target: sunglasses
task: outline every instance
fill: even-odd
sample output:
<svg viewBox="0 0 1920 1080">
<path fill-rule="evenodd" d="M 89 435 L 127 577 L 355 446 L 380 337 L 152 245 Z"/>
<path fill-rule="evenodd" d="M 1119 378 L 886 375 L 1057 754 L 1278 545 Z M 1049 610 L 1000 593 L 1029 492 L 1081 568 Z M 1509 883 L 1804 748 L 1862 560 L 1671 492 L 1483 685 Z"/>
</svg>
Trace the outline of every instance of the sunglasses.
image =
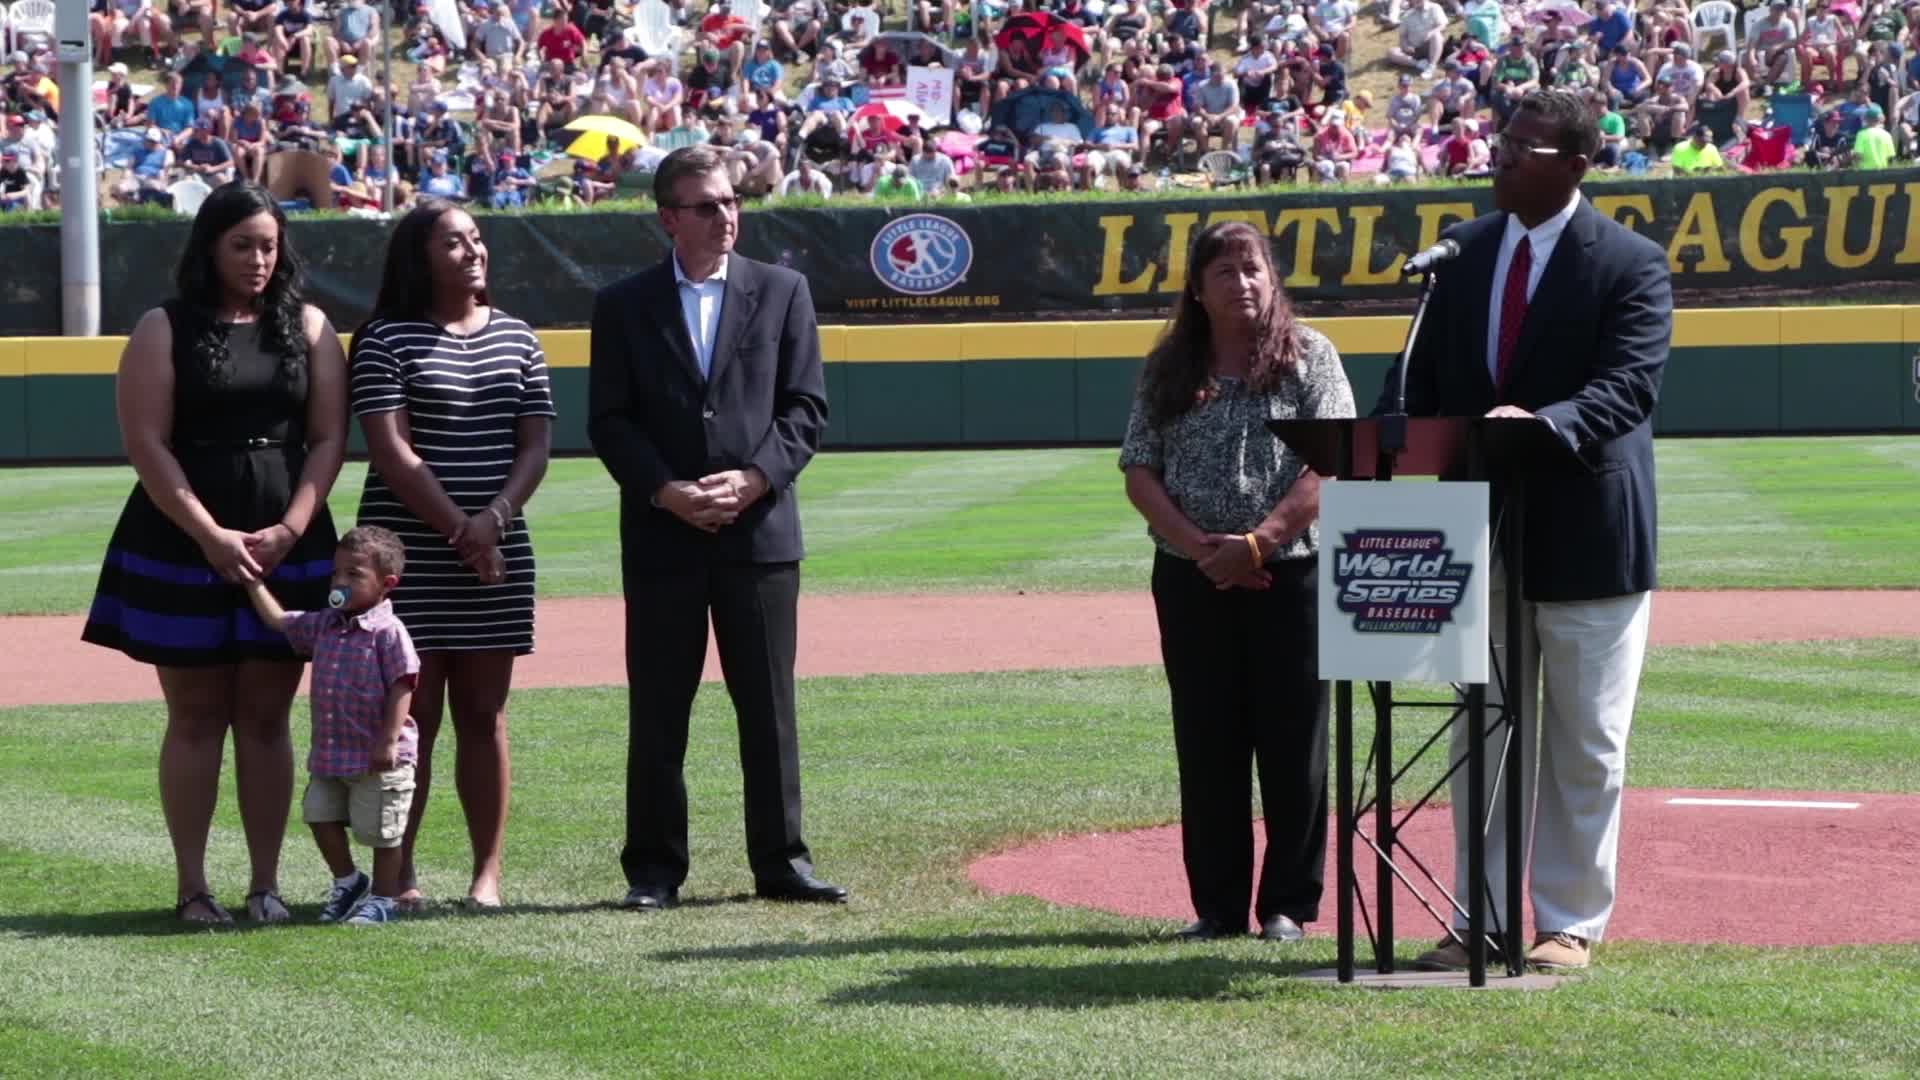
<svg viewBox="0 0 1920 1080">
<path fill-rule="evenodd" d="M 687 204 L 665 204 L 671 209 L 691 211 L 704 219 L 711 219 L 723 211 L 729 214 L 737 213 L 740 203 L 738 196 L 729 196 L 722 198 Z"/>
<path fill-rule="evenodd" d="M 1562 152 L 1559 148 L 1544 146 L 1516 139 L 1504 134 L 1495 134 L 1490 141 L 1490 150 L 1494 156 L 1505 160 L 1518 161 L 1528 155 L 1549 156 L 1558 156 Z"/>
</svg>

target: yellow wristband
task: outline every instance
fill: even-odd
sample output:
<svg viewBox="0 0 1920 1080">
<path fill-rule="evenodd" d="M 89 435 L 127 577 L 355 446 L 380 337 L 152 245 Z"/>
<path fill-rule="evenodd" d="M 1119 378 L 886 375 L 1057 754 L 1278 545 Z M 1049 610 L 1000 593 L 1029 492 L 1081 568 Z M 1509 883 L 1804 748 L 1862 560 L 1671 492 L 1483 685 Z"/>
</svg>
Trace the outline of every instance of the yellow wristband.
<svg viewBox="0 0 1920 1080">
<path fill-rule="evenodd" d="M 1244 536 L 1252 559 L 1253 566 L 1257 567 L 1264 563 L 1259 543 L 1254 534 L 1250 532 Z"/>
</svg>

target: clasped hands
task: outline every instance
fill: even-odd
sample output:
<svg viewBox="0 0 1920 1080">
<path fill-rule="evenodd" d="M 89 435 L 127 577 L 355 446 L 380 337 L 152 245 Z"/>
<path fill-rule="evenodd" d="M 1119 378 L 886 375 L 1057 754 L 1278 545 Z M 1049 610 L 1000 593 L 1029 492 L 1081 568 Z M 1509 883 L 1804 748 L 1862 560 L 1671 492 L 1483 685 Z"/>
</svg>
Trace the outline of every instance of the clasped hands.
<svg viewBox="0 0 1920 1080">
<path fill-rule="evenodd" d="M 1264 566 L 1264 559 L 1278 544 L 1277 538 L 1266 536 L 1257 531 L 1250 534 L 1205 534 L 1201 548 L 1194 553 L 1198 567 L 1219 590 L 1242 588 L 1261 591 L 1271 587 L 1272 575 Z M 1246 538 L 1253 535 L 1262 557 L 1256 560 Z"/>
<path fill-rule="evenodd" d="M 218 528 L 200 541 L 200 547 L 210 566 L 226 581 L 233 584 L 241 584 L 268 577 L 281 562 L 298 538 L 289 526 L 277 522 L 265 528 L 251 532 Z"/>
<path fill-rule="evenodd" d="M 769 487 L 768 479 L 756 466 L 710 474 L 693 481 L 668 481 L 653 496 L 658 505 L 689 525 L 709 533 L 713 533 L 737 520 L 738 516 L 765 495 Z"/>
<path fill-rule="evenodd" d="M 448 538 L 449 545 L 455 548 L 463 564 L 473 571 L 483 584 L 496 585 L 504 581 L 506 576 L 504 558 L 499 547 L 501 532 L 499 524 L 491 510 L 487 509 L 465 518 Z"/>
</svg>

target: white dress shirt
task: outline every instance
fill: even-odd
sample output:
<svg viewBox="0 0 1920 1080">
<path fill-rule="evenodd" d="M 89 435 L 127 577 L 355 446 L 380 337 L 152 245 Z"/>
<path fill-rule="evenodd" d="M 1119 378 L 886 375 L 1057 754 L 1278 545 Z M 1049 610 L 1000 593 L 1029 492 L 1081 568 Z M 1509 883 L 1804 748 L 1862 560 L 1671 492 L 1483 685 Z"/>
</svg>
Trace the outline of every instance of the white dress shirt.
<svg viewBox="0 0 1920 1080">
<path fill-rule="evenodd" d="M 1526 229 L 1515 215 L 1509 214 L 1494 268 L 1486 343 L 1486 364 L 1489 374 L 1497 379 L 1499 344 L 1503 300 L 1509 268 L 1518 245 L 1525 240 L 1531 246 L 1531 263 L 1526 288 L 1526 296 L 1530 304 L 1555 247 L 1581 201 L 1577 190 L 1564 209 L 1531 230 Z"/>
<path fill-rule="evenodd" d="M 698 367 L 703 378 L 710 376 L 714 343 L 726 284 L 729 256 L 723 256 L 716 271 L 703 282 L 695 283 L 685 276 L 676 251 L 673 257 L 673 270 L 686 327 L 694 347 Z"/>
<path fill-rule="evenodd" d="M 829 198 L 832 194 L 831 181 L 825 172 L 816 169 L 812 172 L 810 183 L 796 168 L 782 179 L 777 192 L 778 197 L 785 197 L 794 194 L 811 194 Z"/>
</svg>

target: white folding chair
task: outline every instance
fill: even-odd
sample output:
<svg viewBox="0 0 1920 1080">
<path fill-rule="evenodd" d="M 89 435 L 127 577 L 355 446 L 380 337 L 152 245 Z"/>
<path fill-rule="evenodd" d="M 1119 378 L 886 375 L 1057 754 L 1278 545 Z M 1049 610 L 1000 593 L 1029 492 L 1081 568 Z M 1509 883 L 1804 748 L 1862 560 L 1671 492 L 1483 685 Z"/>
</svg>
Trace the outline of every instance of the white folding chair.
<svg viewBox="0 0 1920 1080">
<path fill-rule="evenodd" d="M 192 217 L 196 215 L 202 203 L 211 193 L 212 189 L 206 182 L 196 177 L 190 177 L 176 182 L 169 186 L 167 190 L 172 198 L 172 209 L 181 216 Z"/>
<path fill-rule="evenodd" d="M 663 57 L 670 59 L 678 52 L 682 31 L 673 23 L 671 11 L 664 0 L 639 0 L 634 9 L 635 20 L 632 29 L 637 38 L 637 42 L 650 58 Z"/>
<path fill-rule="evenodd" d="M 768 8 L 766 0 L 734 0 L 732 9 L 734 14 L 741 19 L 751 28 L 749 38 L 750 46 L 756 44 L 765 35 L 765 20 Z"/>
<path fill-rule="evenodd" d="M 1707 43 L 1710 38 L 1723 38 L 1727 41 L 1726 48 L 1737 52 L 1739 48 L 1735 26 L 1738 10 L 1731 0 L 1703 0 L 1692 10 L 1690 18 L 1693 32 L 1696 55 L 1705 58 L 1713 55 L 1708 50 Z"/>
<path fill-rule="evenodd" d="M 15 0 L 9 10 L 7 17 L 10 50 L 24 48 L 26 39 L 31 36 L 43 38 L 46 45 L 51 47 L 56 31 L 56 8 L 54 0 Z"/>
<path fill-rule="evenodd" d="M 1769 15 L 1769 8 L 1762 7 L 1746 11 L 1740 20 L 1741 38 L 1739 49 L 1743 49 L 1752 45 L 1758 24 Z"/>
</svg>

